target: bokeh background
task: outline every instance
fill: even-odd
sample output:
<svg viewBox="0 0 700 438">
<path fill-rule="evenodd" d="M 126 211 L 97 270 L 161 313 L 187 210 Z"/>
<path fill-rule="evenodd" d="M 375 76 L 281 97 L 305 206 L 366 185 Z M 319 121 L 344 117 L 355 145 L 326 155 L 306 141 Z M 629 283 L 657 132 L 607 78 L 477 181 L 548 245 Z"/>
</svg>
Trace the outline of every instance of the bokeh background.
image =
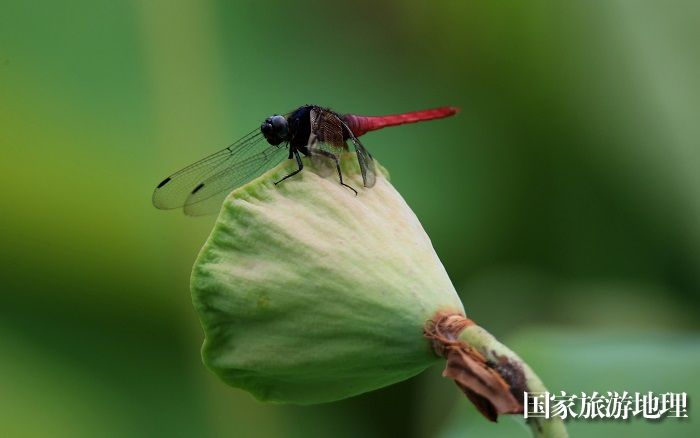
<svg viewBox="0 0 700 438">
<path fill-rule="evenodd" d="M 226 145 L 258 125 L 263 117 L 315 102 L 346 113 L 383 114 L 449 104 L 461 106 L 459 117 L 368 134 L 363 143 L 391 172 L 393 182 L 421 220 L 471 315 L 526 358 L 553 391 L 687 391 L 690 397 L 690 420 L 571 422 L 573 436 L 700 436 L 694 416 L 700 389 L 700 170 L 700 4 L 695 1 L 629 1 L 500 2 L 389 0 L 263 2 L 74 0 L 69 2 L 0 0 L 0 191 L 0 436 L 203 436 L 338 436 L 528 436 L 519 424 L 506 418 L 494 426 L 479 417 L 437 367 L 409 381 L 342 402 L 306 408 L 258 403 L 248 394 L 220 383 L 199 361 L 202 333 L 187 290 L 191 265 L 215 218 L 191 219 L 178 212 L 160 212 L 150 205 L 151 190 L 166 174 Z"/>
</svg>

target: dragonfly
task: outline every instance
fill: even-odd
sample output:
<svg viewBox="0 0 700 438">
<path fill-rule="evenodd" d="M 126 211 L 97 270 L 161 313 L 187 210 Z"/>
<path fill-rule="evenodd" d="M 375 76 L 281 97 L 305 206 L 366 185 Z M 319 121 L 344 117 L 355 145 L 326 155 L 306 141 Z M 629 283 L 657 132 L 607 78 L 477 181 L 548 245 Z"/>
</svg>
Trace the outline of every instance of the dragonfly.
<svg viewBox="0 0 700 438">
<path fill-rule="evenodd" d="M 304 105 L 286 114 L 275 114 L 266 118 L 259 127 L 227 147 L 172 174 L 158 184 L 152 195 L 152 203 L 156 208 L 168 210 L 182 208 L 185 214 L 195 216 L 216 212 L 225 196 L 236 188 L 245 184 L 286 159 L 294 159 L 297 165 L 296 169 L 275 183 L 279 184 L 302 171 L 304 167 L 302 155 L 317 160 L 324 161 L 335 168 L 340 184 L 357 195 L 357 191 L 344 181 L 340 165 L 342 153 L 349 150 L 348 141 L 353 145 L 360 169 L 364 187 L 372 188 L 376 181 L 376 170 L 373 158 L 358 138 L 368 132 L 386 127 L 443 118 L 457 114 L 458 108 L 449 106 L 398 114 L 375 116 L 340 114 L 330 109 L 314 105 Z"/>
</svg>

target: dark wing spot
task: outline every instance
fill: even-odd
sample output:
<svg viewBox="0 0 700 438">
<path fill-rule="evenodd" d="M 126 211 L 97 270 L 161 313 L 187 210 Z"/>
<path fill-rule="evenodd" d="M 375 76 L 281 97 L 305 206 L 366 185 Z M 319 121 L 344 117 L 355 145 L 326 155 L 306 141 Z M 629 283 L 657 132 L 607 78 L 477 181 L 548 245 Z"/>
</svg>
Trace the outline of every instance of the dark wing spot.
<svg viewBox="0 0 700 438">
<path fill-rule="evenodd" d="M 201 183 L 195 187 L 192 192 L 192 194 L 194 194 L 200 190 L 200 189 L 204 187 L 204 183 Z"/>
<path fill-rule="evenodd" d="M 168 177 L 159 184 L 158 184 L 157 188 L 161 188 L 162 187 L 170 181 L 171 179 L 172 178 Z"/>
</svg>

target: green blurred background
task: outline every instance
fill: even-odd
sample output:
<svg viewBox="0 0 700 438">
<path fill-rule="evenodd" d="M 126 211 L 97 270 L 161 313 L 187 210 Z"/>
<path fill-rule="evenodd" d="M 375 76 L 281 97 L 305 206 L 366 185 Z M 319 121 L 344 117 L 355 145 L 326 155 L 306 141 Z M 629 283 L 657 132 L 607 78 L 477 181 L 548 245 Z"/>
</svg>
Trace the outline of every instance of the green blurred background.
<svg viewBox="0 0 700 438">
<path fill-rule="evenodd" d="M 525 356 L 553 391 L 687 391 L 691 398 L 690 420 L 569 423 L 573 436 L 700 436 L 692 407 L 700 390 L 700 170 L 700 4 L 696 1 L 479 2 L 399 0 L 339 2 L 126 1 L 80 0 L 63 2 L 0 0 L 0 179 L 4 200 L 0 218 L 0 436 L 237 436 L 527 436 L 517 423 L 506 419 L 496 427 L 479 418 L 437 367 L 408 382 L 338 403 L 306 408 L 261 404 L 246 393 L 225 386 L 202 366 L 199 355 L 202 333 L 187 289 L 191 265 L 215 218 L 190 219 L 178 212 L 161 212 L 150 206 L 151 189 L 168 173 L 222 147 L 257 126 L 264 117 L 310 102 L 360 114 L 392 113 L 448 104 L 462 106 L 459 117 L 368 134 L 363 143 L 391 172 L 393 182 L 420 218 L 472 317 Z"/>
</svg>

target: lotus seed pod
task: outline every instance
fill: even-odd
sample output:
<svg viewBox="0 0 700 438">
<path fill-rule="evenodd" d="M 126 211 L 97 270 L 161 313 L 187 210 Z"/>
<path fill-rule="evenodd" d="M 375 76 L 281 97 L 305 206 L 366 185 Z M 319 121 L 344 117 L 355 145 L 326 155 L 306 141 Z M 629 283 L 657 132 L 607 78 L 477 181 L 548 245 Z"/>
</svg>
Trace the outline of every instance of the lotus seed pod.
<svg viewBox="0 0 700 438">
<path fill-rule="evenodd" d="M 495 421 L 497 414 L 522 412 L 522 403 L 515 396 L 527 389 L 528 377 L 516 356 L 503 355 L 501 350 L 479 340 L 480 351 L 468 346 L 462 333 L 472 334 L 460 300 L 418 219 L 389 181 L 386 170 L 378 166 L 375 187 L 364 189 L 355 154 L 348 154 L 341 159 L 344 181 L 358 191 L 357 195 L 343 185 L 319 163 L 306 159 L 304 171 L 278 185 L 273 184 L 295 170 L 295 162 L 287 161 L 230 194 L 222 206 L 219 217 L 194 266 L 191 280 L 192 298 L 205 332 L 202 354 L 204 363 L 227 384 L 247 390 L 260 400 L 306 404 L 333 401 L 376 389 L 407 379 L 443 358 L 447 359 L 446 377 L 452 378 L 484 415 Z M 494 351 L 498 351 L 499 362 L 494 362 Z"/>
<path fill-rule="evenodd" d="M 274 183 L 295 169 L 292 162 L 284 163 L 230 195 L 224 203 L 215 226 L 194 267 L 191 283 L 194 301 L 206 333 L 203 354 L 205 364 L 228 384 L 245 389 L 260 399 L 296 403 L 312 403 L 337 400 L 392 384 L 417 374 L 438 360 L 422 335 L 425 323 L 437 310 L 464 312 L 461 302 L 418 219 L 386 178 L 386 172 L 381 166 L 375 187 L 364 190 L 355 158 L 342 159 L 345 182 L 359 190 L 357 196 L 331 176 L 323 178 L 313 171 L 310 161 L 303 172 L 275 187 Z"/>
</svg>

